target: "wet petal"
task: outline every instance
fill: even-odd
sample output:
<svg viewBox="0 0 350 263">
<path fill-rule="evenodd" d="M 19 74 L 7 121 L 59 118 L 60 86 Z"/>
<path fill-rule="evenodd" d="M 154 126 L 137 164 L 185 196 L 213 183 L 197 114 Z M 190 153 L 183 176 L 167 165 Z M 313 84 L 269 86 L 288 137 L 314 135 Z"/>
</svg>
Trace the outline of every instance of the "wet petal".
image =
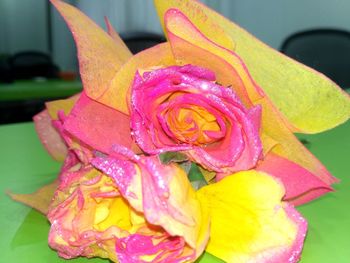
<svg viewBox="0 0 350 263">
<path fill-rule="evenodd" d="M 213 58 L 220 59 L 220 63 L 218 64 L 219 72 L 221 72 L 226 68 L 241 73 L 235 76 L 244 83 L 242 90 L 250 86 L 247 90 L 251 101 L 255 104 L 260 104 L 262 107 L 262 121 L 261 130 L 263 135 L 262 138 L 266 140 L 263 142 L 264 146 L 270 149 L 273 147 L 272 142 L 279 143 L 279 146 L 273 148 L 274 152 L 304 167 L 327 184 L 330 184 L 336 181 L 327 170 L 295 137 L 290 130 L 290 126 L 284 117 L 275 107 L 266 96 L 259 96 L 259 88 L 255 85 L 242 61 L 233 53 L 217 46 L 206 39 L 180 11 L 171 9 L 165 15 L 165 24 L 172 47 L 176 58 L 182 60 L 184 59 L 187 64 L 189 58 L 193 63 L 197 62 L 212 66 L 215 65 L 214 60 L 208 60 Z M 236 91 L 237 85 L 232 81 L 233 87 Z M 244 91 L 238 93 L 242 98 Z M 227 72 L 222 72 L 226 75 L 233 76 Z M 238 62 L 232 62 L 233 57 Z M 204 55 L 203 51 L 210 52 Z M 253 91 L 258 92 L 251 96 Z"/>
<path fill-rule="evenodd" d="M 51 223 L 51 227 L 49 235 L 49 245 L 56 250 L 61 257 L 68 259 L 80 256 L 92 257 L 96 256 L 110 259 L 116 262 L 115 243 L 115 238 L 128 235 L 127 230 L 131 226 L 130 213 L 130 208 L 125 200 L 119 195 L 118 191 L 112 184 L 110 179 L 91 167 L 83 167 L 77 171 L 73 170 L 69 171 L 63 176 L 52 201 L 48 215 L 48 218 Z M 118 213 L 112 213 L 116 208 Z"/>
<path fill-rule="evenodd" d="M 206 251 L 228 262 L 298 262 L 307 228 L 306 222 L 293 207 L 281 202 L 284 192 L 283 186 L 266 174 L 252 170 L 250 171 L 237 173 L 226 177 L 220 182 L 203 187 L 198 192 L 198 197 L 203 205 L 208 207 L 211 220 L 211 224 L 210 239 Z"/>
<path fill-rule="evenodd" d="M 111 176 L 123 195 L 137 211 L 142 212 L 149 223 L 162 227 L 172 236 L 178 236 L 183 237 L 185 241 L 191 248 L 195 250 L 195 257 L 198 257 L 203 251 L 209 236 L 208 237 L 209 220 L 206 210 L 202 209 L 196 197 L 193 189 L 187 178 L 187 176 L 183 170 L 175 165 L 164 166 L 155 158 L 144 158 L 137 162 L 137 166 L 131 162 L 110 157 L 106 158 L 97 157 L 92 162 L 93 165 L 108 175 Z"/>
<path fill-rule="evenodd" d="M 73 109 L 64 122 L 63 128 L 75 137 L 89 146 L 94 149 L 108 154 L 112 149 L 112 144 L 119 144 L 127 147 L 131 147 L 133 143 L 130 132 L 130 120 L 129 116 L 93 100 L 86 96 L 84 92 L 83 92 Z"/>
</svg>

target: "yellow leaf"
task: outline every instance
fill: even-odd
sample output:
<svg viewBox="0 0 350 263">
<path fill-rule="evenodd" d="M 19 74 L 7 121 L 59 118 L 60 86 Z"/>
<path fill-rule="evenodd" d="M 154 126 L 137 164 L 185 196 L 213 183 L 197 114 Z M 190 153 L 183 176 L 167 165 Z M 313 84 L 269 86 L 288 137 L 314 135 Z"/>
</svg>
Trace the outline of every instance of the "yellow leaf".
<svg viewBox="0 0 350 263">
<path fill-rule="evenodd" d="M 168 43 L 163 43 L 148 49 L 137 54 L 127 61 L 115 75 L 111 81 L 110 88 L 96 100 L 100 101 L 99 102 L 111 107 L 125 114 L 129 114 L 129 110 L 128 106 L 130 94 L 130 88 L 132 84 L 136 71 L 139 70 L 146 69 L 151 67 L 168 66 L 174 65 L 175 63 L 170 47 Z"/>
<path fill-rule="evenodd" d="M 63 99 L 51 101 L 45 103 L 46 108 L 52 120 L 57 120 L 58 118 L 58 111 L 62 110 L 66 116 L 69 114 L 80 95 L 81 94 L 77 94 L 73 96 L 66 99 Z"/>
<path fill-rule="evenodd" d="M 59 0 L 51 0 L 51 2 L 57 9 L 64 18 L 73 34 L 77 46 L 79 62 L 80 73 L 84 89 L 89 97 L 96 99 L 109 88 L 110 82 L 123 63 L 126 61 L 128 51 L 123 44 L 118 45 L 113 39 L 90 19 L 76 8 Z"/>
<path fill-rule="evenodd" d="M 46 185 L 39 189 L 35 192 L 31 194 L 16 194 L 9 191 L 9 192 L 6 193 L 14 200 L 18 202 L 20 202 L 29 206 L 33 208 L 46 215 L 48 211 L 49 206 L 54 195 L 54 193 L 58 185 L 58 181 L 56 179 L 55 181 L 47 185 Z"/>
<path fill-rule="evenodd" d="M 105 17 L 105 22 L 107 26 L 108 33 L 115 42 L 117 46 L 123 47 L 120 50 L 120 55 L 122 60 L 125 61 L 126 61 L 133 56 L 131 52 L 115 30 L 111 24 L 107 17 Z"/>
</svg>

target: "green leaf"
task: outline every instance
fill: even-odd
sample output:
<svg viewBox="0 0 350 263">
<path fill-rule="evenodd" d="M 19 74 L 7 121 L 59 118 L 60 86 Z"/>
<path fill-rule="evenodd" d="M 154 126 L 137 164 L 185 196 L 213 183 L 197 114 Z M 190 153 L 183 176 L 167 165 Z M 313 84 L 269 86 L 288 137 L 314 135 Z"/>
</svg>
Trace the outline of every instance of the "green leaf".
<svg viewBox="0 0 350 263">
<path fill-rule="evenodd" d="M 184 154 L 180 152 L 166 152 L 161 154 L 160 153 L 159 157 L 162 163 L 164 164 L 168 164 L 172 162 L 178 162 L 176 163 L 183 162 L 184 162 L 188 160 L 188 157 Z"/>
<path fill-rule="evenodd" d="M 204 181 L 205 183 L 205 179 L 202 173 L 197 165 L 198 164 L 192 163 L 191 166 L 190 170 L 188 174 L 188 177 L 191 182 L 194 181 Z"/>
</svg>

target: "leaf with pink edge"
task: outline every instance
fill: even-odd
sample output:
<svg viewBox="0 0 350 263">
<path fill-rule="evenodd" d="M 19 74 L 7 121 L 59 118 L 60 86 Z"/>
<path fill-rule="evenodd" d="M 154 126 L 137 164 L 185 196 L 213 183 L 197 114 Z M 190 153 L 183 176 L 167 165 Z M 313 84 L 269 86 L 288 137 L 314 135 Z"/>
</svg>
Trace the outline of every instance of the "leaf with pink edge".
<svg viewBox="0 0 350 263">
<path fill-rule="evenodd" d="M 216 44 L 232 51 L 232 47 L 219 39 L 230 37 L 235 44 L 234 50 L 245 62 L 253 77 L 272 101 L 289 121 L 293 131 L 308 133 L 317 133 L 334 127 L 344 122 L 350 118 L 350 97 L 333 82 L 323 75 L 281 54 L 260 41 L 246 31 L 198 1 L 188 0 L 171 0 L 167 1 L 159 0 L 154 0 L 158 13 L 159 17 L 164 29 L 166 28 L 164 18 L 169 9 L 177 9 L 184 13 L 195 26 L 199 28 L 201 32 Z M 212 35 L 216 33 L 216 27 L 224 31 L 213 37 Z"/>
</svg>

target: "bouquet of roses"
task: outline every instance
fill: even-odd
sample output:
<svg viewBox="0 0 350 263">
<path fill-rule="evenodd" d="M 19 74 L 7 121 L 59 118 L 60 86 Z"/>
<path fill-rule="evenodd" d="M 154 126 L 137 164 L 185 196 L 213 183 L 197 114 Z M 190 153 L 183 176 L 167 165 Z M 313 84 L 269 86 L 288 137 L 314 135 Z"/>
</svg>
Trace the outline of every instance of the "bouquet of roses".
<svg viewBox="0 0 350 263">
<path fill-rule="evenodd" d="M 104 31 L 77 9 L 59 0 L 51 0 L 72 31 L 77 46 L 83 92 L 67 99 L 47 103 L 47 109 L 34 118 L 38 134 L 50 154 L 56 159 L 64 162 L 57 180 L 32 195 L 12 195 L 14 199 L 23 201 L 46 214 L 50 222 L 49 245 L 62 257 L 67 259 L 80 256 L 108 258 L 115 262 L 193 262 L 205 251 L 227 262 L 298 262 L 307 229 L 307 223 L 293 206 L 310 201 L 331 190 L 331 184 L 337 181 L 327 170 L 294 136 L 294 132 L 314 133 L 324 131 L 346 121 L 350 115 L 350 98 L 327 78 L 271 49 L 228 20 L 196 1 L 186 0 L 154 0 L 168 41 L 132 56 L 106 18 L 108 32 Z"/>
</svg>

